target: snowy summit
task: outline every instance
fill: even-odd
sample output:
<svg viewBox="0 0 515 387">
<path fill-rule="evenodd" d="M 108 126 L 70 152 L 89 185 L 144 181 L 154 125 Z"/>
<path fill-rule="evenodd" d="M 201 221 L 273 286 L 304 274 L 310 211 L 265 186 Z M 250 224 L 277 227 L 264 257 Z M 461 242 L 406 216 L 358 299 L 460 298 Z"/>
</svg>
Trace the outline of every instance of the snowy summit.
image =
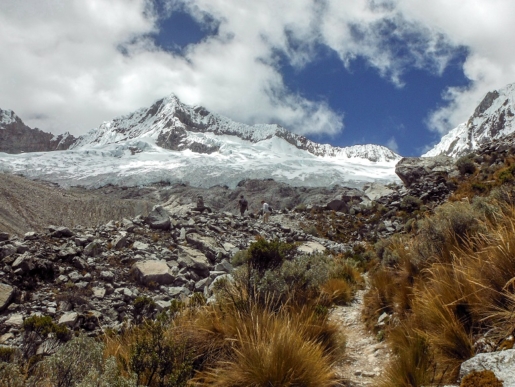
<svg viewBox="0 0 515 387">
<path fill-rule="evenodd" d="M 425 157 L 437 156 L 442 154 L 455 157 L 462 156 L 476 149 L 482 144 L 505 136 L 515 131 L 515 82 L 497 91 L 488 92 L 482 101 L 475 110 L 467 122 L 461 124 L 442 137 L 441 141 L 433 148 L 422 156 Z"/>
</svg>

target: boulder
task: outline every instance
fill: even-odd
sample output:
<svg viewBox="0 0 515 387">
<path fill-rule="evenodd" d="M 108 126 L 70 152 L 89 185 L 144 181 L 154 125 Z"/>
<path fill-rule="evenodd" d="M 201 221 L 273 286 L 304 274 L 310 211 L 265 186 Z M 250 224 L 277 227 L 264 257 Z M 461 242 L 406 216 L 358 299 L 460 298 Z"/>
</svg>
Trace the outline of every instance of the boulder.
<svg viewBox="0 0 515 387">
<path fill-rule="evenodd" d="M 346 201 L 339 199 L 334 199 L 327 204 L 326 207 L 327 210 L 331 210 L 339 212 L 344 212 L 344 213 L 348 212 L 349 207 Z"/>
<path fill-rule="evenodd" d="M 387 196 L 395 192 L 395 191 L 389 188 L 384 185 L 379 183 L 374 182 L 372 183 L 364 184 L 363 189 L 366 197 L 370 200 L 375 201 L 380 198 L 383 197 Z"/>
<path fill-rule="evenodd" d="M 32 231 L 31 231 L 24 234 L 24 240 L 34 240 L 38 238 L 38 234 L 36 232 Z"/>
<path fill-rule="evenodd" d="M 6 244 L 8 245 L 0 246 L 0 259 L 2 259 L 11 255 L 17 253 L 17 247 L 13 246 L 14 245 Z"/>
<path fill-rule="evenodd" d="M 185 236 L 188 243 L 192 246 L 201 251 L 209 258 L 213 261 L 217 254 L 223 250 L 221 247 L 218 247 L 218 244 L 215 238 L 206 236 L 203 236 L 196 233 L 190 233 Z"/>
<path fill-rule="evenodd" d="M 131 270 L 133 274 L 139 282 L 147 285 L 152 282 L 156 283 L 160 285 L 167 285 L 173 283 L 174 277 L 170 269 L 164 260 L 146 260 L 137 262 L 133 265 Z"/>
<path fill-rule="evenodd" d="M 143 251 L 148 250 L 149 246 L 148 244 L 139 241 L 135 241 L 132 247 L 135 250 L 139 251 Z"/>
<path fill-rule="evenodd" d="M 168 230 L 170 229 L 171 223 L 170 218 L 166 210 L 160 205 L 155 205 L 152 209 L 149 214 L 145 219 L 145 221 L 149 226 L 149 227 L 153 229 Z"/>
<path fill-rule="evenodd" d="M 436 180 L 437 178 L 446 177 L 453 172 L 457 171 L 454 158 L 442 155 L 434 157 L 406 157 L 401 159 L 397 164 L 395 168 L 395 172 L 407 188 L 408 187 L 422 179 L 428 180 L 426 179 Z"/>
<path fill-rule="evenodd" d="M 60 324 L 65 325 L 72 328 L 76 323 L 79 317 L 77 312 L 67 312 L 61 316 L 58 322 Z"/>
<path fill-rule="evenodd" d="M 128 239 L 125 233 L 123 233 L 115 239 L 114 240 L 112 244 L 114 248 L 118 250 L 119 249 L 125 248 L 128 244 Z"/>
<path fill-rule="evenodd" d="M 5 326 L 9 327 L 20 328 L 23 326 L 24 316 L 21 314 L 17 313 L 12 315 L 4 322 Z"/>
<path fill-rule="evenodd" d="M 515 349 L 509 349 L 504 351 L 487 353 L 481 353 L 462 363 L 460 370 L 460 378 L 464 377 L 473 371 L 478 371 L 489 370 L 493 372 L 497 378 L 503 381 L 504 387 L 515 387 Z"/>
<path fill-rule="evenodd" d="M 0 242 L 3 241 L 9 240 L 10 236 L 9 234 L 4 232 L 0 232 Z"/>
<path fill-rule="evenodd" d="M 98 241 L 94 241 L 90 243 L 84 248 L 83 254 L 86 256 L 90 257 L 94 257 L 100 255 L 102 252 L 102 247 L 100 242 Z"/>
<path fill-rule="evenodd" d="M 74 236 L 74 234 L 69 228 L 65 227 L 61 227 L 53 228 L 54 227 L 50 228 L 51 234 L 52 237 L 59 238 L 68 238 Z"/>
<path fill-rule="evenodd" d="M 298 251 L 307 254 L 311 254 L 319 252 L 320 253 L 324 252 L 326 249 L 326 247 L 319 243 L 314 241 L 310 241 L 305 243 L 304 243 L 297 248 Z"/>
<path fill-rule="evenodd" d="M 7 308 L 11 302 L 14 297 L 15 293 L 15 288 L 7 284 L 1 283 L 0 284 L 0 312 Z"/>
<path fill-rule="evenodd" d="M 209 261 L 206 256 L 206 255 L 199 251 L 189 247 L 183 246 L 179 246 L 179 256 L 178 261 L 179 267 L 188 269 L 192 270 L 203 277 L 207 277 L 209 275 L 210 265 Z"/>
<path fill-rule="evenodd" d="M 13 263 L 12 266 L 13 270 L 15 270 L 19 269 L 23 272 L 26 273 L 34 269 L 35 265 L 34 267 L 33 257 L 27 252 L 18 257 Z"/>
</svg>

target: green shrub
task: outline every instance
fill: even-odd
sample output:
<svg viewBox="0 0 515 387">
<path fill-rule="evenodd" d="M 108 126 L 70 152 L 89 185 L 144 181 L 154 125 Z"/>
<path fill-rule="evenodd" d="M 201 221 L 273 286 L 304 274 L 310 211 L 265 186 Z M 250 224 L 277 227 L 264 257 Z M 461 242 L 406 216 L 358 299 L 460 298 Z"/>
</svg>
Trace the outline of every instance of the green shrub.
<svg viewBox="0 0 515 387">
<path fill-rule="evenodd" d="M 237 252 L 236 252 L 231 259 L 231 264 L 235 267 L 237 267 L 247 263 L 248 259 L 248 255 L 247 250 L 241 250 Z"/>
<path fill-rule="evenodd" d="M 26 387 L 25 380 L 25 376 L 20 368 L 17 364 L 13 363 L 7 363 L 0 360 L 0 386 L 13 387 Z"/>
<path fill-rule="evenodd" d="M 35 315 L 24 320 L 23 325 L 23 343 L 22 348 L 24 358 L 30 358 L 35 354 L 37 347 L 49 334 L 54 334 L 57 339 L 62 342 L 68 341 L 71 337 L 71 331 L 66 326 L 55 324 L 50 316 L 39 316 Z"/>
<path fill-rule="evenodd" d="M 403 210 L 407 211 L 411 211 L 419 209 L 422 204 L 422 200 L 418 198 L 413 196 L 407 195 L 401 200 L 400 207 Z"/>
<path fill-rule="evenodd" d="M 13 361 L 16 353 L 17 352 L 15 348 L 1 346 L 0 349 L 0 362 L 2 362 L 9 363 Z"/>
<path fill-rule="evenodd" d="M 76 384 L 76 387 L 139 387 L 137 386 L 135 374 L 128 379 L 124 378 L 118 368 L 116 360 L 112 355 L 103 363 L 103 369 L 101 370 L 92 369 L 84 379 L 80 383 Z"/>
<path fill-rule="evenodd" d="M 168 335 L 167 326 L 160 322 L 147 321 L 143 326 L 137 329 L 136 341 L 132 344 L 130 358 L 130 369 L 136 374 L 138 384 L 151 385 L 155 382 L 160 386 L 179 387 L 186 386 L 188 380 L 191 378 L 193 370 L 193 360 L 189 352 L 183 343 L 174 341 L 176 339 Z"/>
<path fill-rule="evenodd" d="M 256 242 L 252 243 L 248 249 L 249 259 L 248 261 L 250 268 L 262 273 L 267 270 L 272 270 L 280 266 L 285 259 L 290 256 L 294 249 L 293 245 L 281 242 L 276 240 L 269 242 L 262 238 L 261 238 Z"/>
<path fill-rule="evenodd" d="M 508 183 L 509 182 L 513 182 L 515 179 L 514 175 L 515 169 L 515 165 L 501 169 L 498 173 L 497 176 L 498 181 L 502 184 Z"/>
<path fill-rule="evenodd" d="M 58 349 L 57 352 L 38 363 L 36 373 L 39 378 L 45 378 L 54 386 L 74 386 L 81 382 L 93 371 L 100 372 L 103 364 L 102 356 L 103 350 L 103 345 L 92 338 L 81 335 L 69 341 Z"/>
</svg>

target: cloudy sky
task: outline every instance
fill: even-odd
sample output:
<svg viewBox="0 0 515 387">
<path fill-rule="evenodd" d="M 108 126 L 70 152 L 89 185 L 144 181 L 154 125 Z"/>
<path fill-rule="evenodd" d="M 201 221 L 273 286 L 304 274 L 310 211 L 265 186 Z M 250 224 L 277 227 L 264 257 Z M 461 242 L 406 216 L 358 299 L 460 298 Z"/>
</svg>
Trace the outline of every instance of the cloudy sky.
<svg viewBox="0 0 515 387">
<path fill-rule="evenodd" d="M 202 105 L 212 111 L 246 123 L 276 123 L 316 141 L 342 146 L 364 143 L 383 144 L 405 156 L 420 155 L 448 131 L 467 119 L 487 92 L 515 82 L 515 52 L 513 48 L 515 0 L 124 0 L 0 0 L 0 108 L 14 110 L 29 126 L 56 133 L 67 131 L 79 135 L 107 120 L 149 105 L 161 97 L 174 93 L 185 103 Z"/>
</svg>

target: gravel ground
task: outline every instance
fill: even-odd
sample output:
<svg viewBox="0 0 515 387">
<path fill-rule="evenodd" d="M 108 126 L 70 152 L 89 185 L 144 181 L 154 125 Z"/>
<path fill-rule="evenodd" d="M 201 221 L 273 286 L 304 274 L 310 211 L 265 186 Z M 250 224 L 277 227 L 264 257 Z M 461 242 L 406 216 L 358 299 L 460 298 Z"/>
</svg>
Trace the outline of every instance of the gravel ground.
<svg viewBox="0 0 515 387">
<path fill-rule="evenodd" d="M 377 385 L 390 359 L 390 351 L 384 342 L 377 342 L 374 334 L 368 331 L 361 319 L 361 315 L 363 307 L 363 296 L 367 290 L 359 290 L 356 295 L 355 299 L 349 306 L 337 306 L 331 313 L 330 319 L 335 322 L 341 327 L 346 339 L 346 345 L 345 356 L 341 363 L 337 366 L 339 376 L 345 381 L 345 385 L 350 387 L 371 386 Z"/>
<path fill-rule="evenodd" d="M 0 231 L 21 235 L 28 231 L 40 231 L 49 225 L 73 227 L 77 225 L 90 226 L 105 223 L 112 219 L 121 219 L 125 217 L 133 217 L 139 214 L 146 215 L 152 207 L 152 202 L 145 200 L 122 199 L 105 194 L 99 191 L 89 191 L 78 189 L 63 189 L 53 184 L 39 181 L 34 181 L 15 175 L 0 173 Z"/>
</svg>

